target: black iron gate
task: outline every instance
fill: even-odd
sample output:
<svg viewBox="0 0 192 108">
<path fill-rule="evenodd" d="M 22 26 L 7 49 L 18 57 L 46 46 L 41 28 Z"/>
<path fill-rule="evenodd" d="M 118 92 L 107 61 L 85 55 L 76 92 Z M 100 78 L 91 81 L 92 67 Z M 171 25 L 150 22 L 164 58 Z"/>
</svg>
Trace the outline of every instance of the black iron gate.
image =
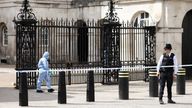
<svg viewBox="0 0 192 108">
<path fill-rule="evenodd" d="M 157 65 L 156 60 L 156 38 L 155 36 L 156 32 L 156 28 L 154 27 L 145 27 L 145 66 L 155 66 Z M 148 75 L 149 77 L 148 70 L 150 69 L 145 69 L 145 79 L 143 80 L 148 81 L 149 79 Z"/>
<path fill-rule="evenodd" d="M 121 25 L 117 22 L 104 22 L 103 26 L 102 37 L 101 41 L 102 45 L 101 44 L 102 58 L 101 56 L 102 66 L 105 68 L 114 68 L 121 67 L 120 58 L 120 27 Z M 106 70 L 105 72 L 104 70 L 103 84 L 107 83 L 118 82 L 118 74 L 119 70 Z M 111 77 L 112 79 L 114 81 L 111 81 Z"/>
<path fill-rule="evenodd" d="M 112 0 L 109 3 L 109 11 L 104 19 L 102 26 L 103 26 L 103 31 L 100 32 L 102 32 L 101 43 L 102 56 L 101 58 L 102 66 L 105 68 L 119 68 L 121 67 L 120 56 L 120 30 L 121 24 L 119 23 L 119 19 L 116 15 L 118 14 L 114 13 L 114 2 L 112 2 Z M 119 70 L 107 70 L 103 72 L 103 84 L 109 83 L 110 84 L 115 82 L 116 84 L 118 81 L 118 76 Z"/>
<path fill-rule="evenodd" d="M 27 0 L 24 0 L 23 3 L 22 7 L 16 18 L 14 18 L 13 22 L 15 23 L 16 29 L 16 71 L 17 71 L 21 71 L 20 73 L 17 72 L 16 75 L 16 82 L 18 88 L 19 81 L 19 77 L 21 73 L 22 72 L 25 72 L 25 70 L 36 70 L 36 23 L 37 23 L 35 15 L 32 13 L 32 9 L 30 8 L 29 3 Z M 28 74 L 27 75 L 29 81 L 28 82 L 29 87 L 30 86 L 34 86 L 34 83 L 36 86 L 36 73 L 30 73 Z"/>
<path fill-rule="evenodd" d="M 34 88 L 36 87 L 36 83 L 37 75 L 36 71 L 37 67 L 36 66 L 43 53 L 46 51 L 50 52 L 50 68 L 54 70 L 54 69 L 84 69 L 100 67 L 103 68 L 117 68 L 121 67 L 126 68 L 130 68 L 130 80 L 140 80 L 145 78 L 145 69 L 137 69 L 137 67 L 147 66 L 154 65 L 156 61 L 155 54 L 156 41 L 155 34 L 155 27 L 137 27 L 131 26 L 126 22 L 120 24 L 119 19 L 113 11 L 113 2 L 110 2 L 110 6 L 108 16 L 101 21 L 90 21 L 78 20 L 50 19 L 44 19 L 36 20 L 35 16 L 30 8 L 28 0 L 24 0 L 23 5 L 21 11 L 18 16 L 14 21 L 16 25 L 16 70 L 20 71 L 29 70 L 35 70 L 28 73 L 28 86 Z M 106 71 L 95 71 L 95 82 L 99 82 L 104 84 L 109 83 L 118 83 L 118 70 L 110 70 L 110 69 Z M 83 71 L 79 71 L 67 72 L 66 77 L 68 84 L 75 83 L 85 83 L 87 71 Z M 54 71 L 52 80 L 53 80 L 52 84 L 57 84 L 58 77 L 58 73 Z M 17 72 L 17 80 L 16 84 L 18 88 L 19 83 L 19 79 L 20 75 Z"/>
</svg>

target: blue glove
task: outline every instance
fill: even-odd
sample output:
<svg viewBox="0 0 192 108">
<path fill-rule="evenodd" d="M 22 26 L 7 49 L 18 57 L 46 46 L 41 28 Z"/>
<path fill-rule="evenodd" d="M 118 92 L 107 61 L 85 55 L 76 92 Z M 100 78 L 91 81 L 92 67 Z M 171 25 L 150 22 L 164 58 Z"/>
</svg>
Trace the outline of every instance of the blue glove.
<svg viewBox="0 0 192 108">
<path fill-rule="evenodd" d="M 50 76 L 54 75 L 53 74 L 52 71 L 49 71 L 48 74 Z"/>
</svg>

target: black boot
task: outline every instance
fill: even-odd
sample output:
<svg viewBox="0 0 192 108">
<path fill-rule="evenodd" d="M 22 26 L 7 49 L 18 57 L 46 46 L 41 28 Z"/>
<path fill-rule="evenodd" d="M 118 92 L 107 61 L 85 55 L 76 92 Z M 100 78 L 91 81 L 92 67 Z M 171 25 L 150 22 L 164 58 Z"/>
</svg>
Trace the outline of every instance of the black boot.
<svg viewBox="0 0 192 108">
<path fill-rule="evenodd" d="M 161 98 L 159 101 L 160 104 L 164 104 L 164 102 Z"/>
<path fill-rule="evenodd" d="M 48 93 L 49 91 L 50 93 L 54 91 L 54 89 L 50 88 L 52 89 L 48 89 Z"/>
<path fill-rule="evenodd" d="M 175 104 L 176 102 L 171 99 L 168 99 L 168 103 Z"/>
<path fill-rule="evenodd" d="M 43 93 L 43 91 L 41 90 L 36 90 L 37 93 Z"/>
<path fill-rule="evenodd" d="M 159 102 L 160 104 L 164 104 L 164 102 L 162 98 L 163 97 L 159 97 Z"/>
</svg>

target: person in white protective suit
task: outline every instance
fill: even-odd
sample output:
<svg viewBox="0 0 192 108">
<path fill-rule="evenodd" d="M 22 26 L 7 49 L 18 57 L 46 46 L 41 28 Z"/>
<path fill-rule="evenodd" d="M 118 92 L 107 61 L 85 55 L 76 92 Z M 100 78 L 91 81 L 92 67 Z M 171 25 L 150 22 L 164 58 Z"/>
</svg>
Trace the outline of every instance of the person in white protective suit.
<svg viewBox="0 0 192 108">
<path fill-rule="evenodd" d="M 50 76 L 48 59 L 49 59 L 49 53 L 48 52 L 44 52 L 43 56 L 42 57 L 39 61 L 38 64 L 39 74 L 37 82 L 37 88 L 36 92 L 39 93 L 43 93 L 43 90 L 41 88 L 42 81 L 45 80 L 46 82 L 46 84 L 48 88 L 48 92 L 52 92 L 55 90 L 51 88 L 51 80 Z"/>
</svg>

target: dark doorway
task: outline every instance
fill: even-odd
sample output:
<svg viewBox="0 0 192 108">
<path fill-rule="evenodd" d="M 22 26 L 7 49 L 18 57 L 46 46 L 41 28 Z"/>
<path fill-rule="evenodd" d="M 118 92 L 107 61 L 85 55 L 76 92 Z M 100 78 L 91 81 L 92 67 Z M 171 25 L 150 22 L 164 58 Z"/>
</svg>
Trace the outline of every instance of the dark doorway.
<svg viewBox="0 0 192 108">
<path fill-rule="evenodd" d="M 84 63 L 88 62 L 88 28 L 85 22 L 81 20 L 78 20 L 77 22 L 78 30 L 77 28 L 78 42 L 78 61 Z"/>
<path fill-rule="evenodd" d="M 191 10 L 185 15 L 182 25 L 183 30 L 182 39 L 182 64 L 192 64 L 192 43 L 191 45 L 192 39 L 192 10 Z M 187 67 L 186 70 L 187 74 L 186 75 L 188 80 L 191 76 L 192 78 L 192 67 Z"/>
</svg>

